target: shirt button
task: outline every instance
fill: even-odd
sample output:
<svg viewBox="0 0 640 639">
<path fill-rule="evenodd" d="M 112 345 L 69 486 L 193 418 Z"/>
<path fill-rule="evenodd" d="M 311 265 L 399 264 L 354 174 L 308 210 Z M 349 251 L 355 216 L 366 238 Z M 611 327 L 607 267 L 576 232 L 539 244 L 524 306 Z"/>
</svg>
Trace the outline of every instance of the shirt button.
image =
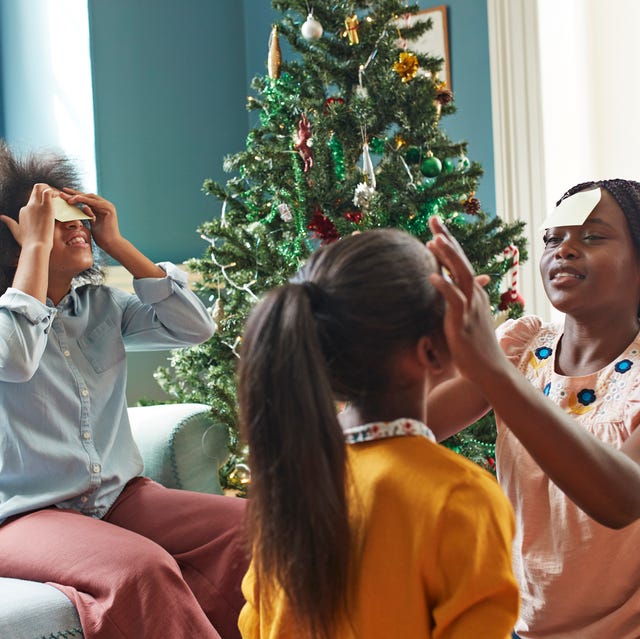
<svg viewBox="0 0 640 639">
<path fill-rule="evenodd" d="M 89 432 L 85 431 L 82 434 L 83 439 L 88 440 L 91 438 L 91 434 Z"/>
<path fill-rule="evenodd" d="M 85 388 L 81 390 L 81 395 L 84 397 L 88 396 L 89 392 L 86 388 Z"/>
<path fill-rule="evenodd" d="M 63 353 L 64 356 L 66 357 L 70 357 L 70 351 L 66 350 Z"/>
<path fill-rule="evenodd" d="M 80 501 L 83 503 L 86 503 L 88 501 L 88 497 L 85 495 L 84 495 L 80 497 Z"/>
<path fill-rule="evenodd" d="M 91 468 L 93 473 L 99 473 L 101 470 L 101 466 L 98 464 L 93 464 Z"/>
</svg>

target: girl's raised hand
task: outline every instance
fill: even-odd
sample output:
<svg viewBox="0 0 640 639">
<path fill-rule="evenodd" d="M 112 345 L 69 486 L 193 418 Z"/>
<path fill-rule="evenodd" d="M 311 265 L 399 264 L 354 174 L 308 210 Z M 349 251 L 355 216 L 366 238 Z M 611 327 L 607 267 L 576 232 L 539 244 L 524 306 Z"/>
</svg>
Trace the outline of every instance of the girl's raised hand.
<svg viewBox="0 0 640 639">
<path fill-rule="evenodd" d="M 18 221 L 6 215 L 0 215 L 0 220 L 7 225 L 13 236 L 22 249 L 34 246 L 40 246 L 50 250 L 53 243 L 53 234 L 55 225 L 54 212 L 52 204 L 52 199 L 59 196 L 59 191 L 46 184 L 40 183 L 34 185 L 27 204 L 19 210 Z"/>
<path fill-rule="evenodd" d="M 119 229 L 116 208 L 113 203 L 95 194 L 88 194 L 69 188 L 64 188 L 61 195 L 70 205 L 81 205 L 85 213 L 93 216 L 91 227 L 92 236 L 97 246 L 110 255 L 113 247 L 123 240 Z"/>
<path fill-rule="evenodd" d="M 62 196 L 69 204 L 82 205 L 85 213 L 92 216 L 91 229 L 93 239 L 97 245 L 111 257 L 118 262 L 136 278 L 161 278 L 166 277 L 165 271 L 150 260 L 143 254 L 130 242 L 120 234 L 115 204 L 97 195 L 83 193 L 70 188 L 64 188 Z"/>
<path fill-rule="evenodd" d="M 458 242 L 449 232 L 438 217 L 431 217 L 429 223 L 434 238 L 428 242 L 428 247 L 445 270 L 444 274 L 433 274 L 430 278 L 431 282 L 443 296 L 447 305 L 444 322 L 445 335 L 452 355 L 461 374 L 473 380 L 479 375 L 485 375 L 489 367 L 502 365 L 506 361 L 495 336 L 495 329 L 487 294 L 483 287 L 491 280 L 487 275 L 476 276 L 468 259 Z"/>
</svg>

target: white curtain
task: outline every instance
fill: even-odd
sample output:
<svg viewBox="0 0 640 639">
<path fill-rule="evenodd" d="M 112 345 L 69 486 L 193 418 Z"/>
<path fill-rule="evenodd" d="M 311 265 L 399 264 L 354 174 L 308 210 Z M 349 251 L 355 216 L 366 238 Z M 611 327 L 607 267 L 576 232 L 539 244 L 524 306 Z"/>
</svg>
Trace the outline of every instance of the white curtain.
<svg viewBox="0 0 640 639">
<path fill-rule="evenodd" d="M 528 241 L 529 259 L 520 269 L 519 277 L 521 293 L 525 301 L 525 311 L 548 318 L 550 312 L 537 270 L 540 250 L 540 240 L 537 229 L 546 209 L 546 201 L 540 67 L 538 40 L 536 0 L 488 0 L 488 11 L 496 189 L 496 209 L 499 216 L 507 221 L 525 221 Z"/>
</svg>

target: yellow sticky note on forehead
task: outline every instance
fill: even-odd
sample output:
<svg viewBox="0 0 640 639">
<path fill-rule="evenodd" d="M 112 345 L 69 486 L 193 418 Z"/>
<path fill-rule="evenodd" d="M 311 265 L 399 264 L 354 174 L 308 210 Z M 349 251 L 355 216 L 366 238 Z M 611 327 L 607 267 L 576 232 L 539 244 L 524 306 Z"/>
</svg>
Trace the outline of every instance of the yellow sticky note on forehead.
<svg viewBox="0 0 640 639">
<path fill-rule="evenodd" d="M 541 227 L 542 230 L 553 227 L 570 226 L 579 226 L 583 224 L 601 199 L 601 188 L 596 188 L 576 193 L 566 198 L 547 215 Z"/>
<path fill-rule="evenodd" d="M 75 206 L 70 205 L 60 197 L 55 197 L 51 200 L 54 211 L 54 216 L 57 221 L 66 222 L 76 220 L 91 219 L 89 215 L 85 214 L 82 210 Z"/>
</svg>

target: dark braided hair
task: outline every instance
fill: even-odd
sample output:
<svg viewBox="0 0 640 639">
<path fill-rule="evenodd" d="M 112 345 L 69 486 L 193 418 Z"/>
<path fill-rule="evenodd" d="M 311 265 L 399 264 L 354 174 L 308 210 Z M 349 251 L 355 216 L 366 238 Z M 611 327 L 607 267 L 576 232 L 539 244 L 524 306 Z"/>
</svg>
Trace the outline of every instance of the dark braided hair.
<svg viewBox="0 0 640 639">
<path fill-rule="evenodd" d="M 20 211 L 27 203 L 34 185 L 38 183 L 45 183 L 59 190 L 66 187 L 82 190 L 77 169 L 69 159 L 57 153 L 32 153 L 20 158 L 13 153 L 5 141 L 0 140 L 0 212 L 18 221 Z M 0 295 L 11 285 L 15 274 L 20 248 L 10 230 L 4 223 L 0 222 Z M 74 280 L 75 285 L 90 283 L 96 284 L 101 282 L 104 277 L 102 269 L 94 262 L 94 266 L 79 274 Z M 100 253 L 94 243 L 93 247 L 94 261 Z"/>
<path fill-rule="evenodd" d="M 638 256 L 640 256 L 640 182 L 623 179 L 604 179 L 606 180 L 584 182 L 577 185 L 568 190 L 560 199 L 557 203 L 557 205 L 568 197 L 576 193 L 593 188 L 600 187 L 606 189 L 612 196 L 622 211 L 627 221 L 634 247 Z"/>
</svg>

